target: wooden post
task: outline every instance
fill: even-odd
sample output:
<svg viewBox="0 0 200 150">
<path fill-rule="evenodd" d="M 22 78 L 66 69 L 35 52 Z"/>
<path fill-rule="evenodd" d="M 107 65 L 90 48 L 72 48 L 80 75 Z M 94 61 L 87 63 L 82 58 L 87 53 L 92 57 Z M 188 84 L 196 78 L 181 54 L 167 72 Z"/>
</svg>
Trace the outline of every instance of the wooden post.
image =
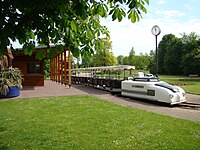
<svg viewBox="0 0 200 150">
<path fill-rule="evenodd" d="M 58 69 L 59 71 L 58 64 L 58 54 L 56 57 L 56 82 L 58 82 Z"/>
<path fill-rule="evenodd" d="M 71 61 L 70 54 L 70 50 L 68 48 L 68 84 L 70 88 L 71 86 Z"/>
<path fill-rule="evenodd" d="M 64 83 L 63 80 L 63 68 L 64 70 L 63 65 L 63 51 L 60 55 L 61 58 L 60 61 L 61 75 L 61 83 L 63 84 Z"/>
<path fill-rule="evenodd" d="M 52 62 L 51 66 L 52 64 L 52 82 L 54 79 L 54 60 L 55 59 L 51 58 Z"/>
<path fill-rule="evenodd" d="M 55 58 L 53 58 L 53 81 L 55 81 L 55 69 L 56 71 L 55 64 Z"/>
<path fill-rule="evenodd" d="M 66 49 L 64 49 L 64 83 L 66 87 L 67 81 L 67 65 L 66 62 L 67 64 L 66 53 Z"/>
<path fill-rule="evenodd" d="M 60 61 L 61 59 L 60 58 L 60 54 L 58 54 L 58 81 L 60 84 L 60 80 L 61 74 L 60 76 L 61 70 L 61 66 L 60 63 L 61 65 Z"/>
<path fill-rule="evenodd" d="M 50 59 L 50 80 L 52 80 L 52 59 Z"/>
<path fill-rule="evenodd" d="M 56 59 L 52 58 L 52 63 L 53 69 L 52 67 L 52 72 L 53 82 L 55 79 L 55 65 L 54 64 L 55 60 Z"/>
<path fill-rule="evenodd" d="M 51 80 L 54 80 L 54 59 L 52 57 L 51 62 L 51 71 L 50 69 L 51 73 Z"/>
<path fill-rule="evenodd" d="M 56 81 L 56 57 L 54 57 L 54 81 Z"/>
</svg>

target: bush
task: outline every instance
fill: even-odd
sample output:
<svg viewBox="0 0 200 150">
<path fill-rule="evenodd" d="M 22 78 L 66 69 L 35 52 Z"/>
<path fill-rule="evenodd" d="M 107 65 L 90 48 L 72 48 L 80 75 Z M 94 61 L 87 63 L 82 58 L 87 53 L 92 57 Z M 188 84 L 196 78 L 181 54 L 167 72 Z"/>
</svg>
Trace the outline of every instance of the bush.
<svg viewBox="0 0 200 150">
<path fill-rule="evenodd" d="M 6 95 L 9 91 L 9 87 L 16 86 L 20 88 L 22 88 L 22 75 L 21 70 L 20 70 L 17 68 L 8 67 L 10 68 L 6 69 L 5 69 L 0 72 L 0 95 Z"/>
</svg>

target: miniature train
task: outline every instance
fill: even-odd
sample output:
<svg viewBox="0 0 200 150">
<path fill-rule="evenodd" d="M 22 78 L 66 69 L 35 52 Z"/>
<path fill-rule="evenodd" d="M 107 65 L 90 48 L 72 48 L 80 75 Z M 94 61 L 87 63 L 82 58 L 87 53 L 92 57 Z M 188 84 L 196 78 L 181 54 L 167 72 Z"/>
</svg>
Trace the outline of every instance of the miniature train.
<svg viewBox="0 0 200 150">
<path fill-rule="evenodd" d="M 186 102 L 185 91 L 181 88 L 177 86 L 174 86 L 162 81 L 159 81 L 159 78 L 151 76 L 152 77 L 146 76 L 142 76 L 144 77 L 137 77 L 130 80 L 126 80 L 122 81 L 121 91 L 121 95 L 126 96 L 140 98 L 145 99 L 162 102 L 171 104 L 172 105 L 184 102 Z"/>
<path fill-rule="evenodd" d="M 76 84 L 82 84 L 109 91 L 109 92 L 114 93 L 120 93 L 122 97 L 123 96 L 137 98 L 142 99 L 146 99 L 170 104 L 171 105 L 182 103 L 187 101 L 186 100 L 185 91 L 181 88 L 177 86 L 171 85 L 165 82 L 159 80 L 159 78 L 152 75 L 145 75 L 141 73 L 140 74 L 140 75 L 136 77 L 133 77 L 122 80 L 113 79 L 109 78 L 100 78 L 96 76 L 90 77 L 88 77 L 72 76 L 72 81 Z"/>
</svg>

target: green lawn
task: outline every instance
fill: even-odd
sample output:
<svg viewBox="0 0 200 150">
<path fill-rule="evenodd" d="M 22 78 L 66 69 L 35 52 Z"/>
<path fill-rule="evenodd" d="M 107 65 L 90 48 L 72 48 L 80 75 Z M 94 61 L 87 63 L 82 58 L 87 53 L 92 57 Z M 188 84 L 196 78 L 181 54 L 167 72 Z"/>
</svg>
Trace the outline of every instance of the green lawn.
<svg viewBox="0 0 200 150">
<path fill-rule="evenodd" d="M 188 85 L 182 86 L 183 89 L 189 93 L 196 94 L 200 95 L 200 82 L 196 82 L 196 83 L 189 86 Z"/>
<path fill-rule="evenodd" d="M 177 85 L 183 88 L 187 93 L 198 94 L 200 95 L 200 80 L 199 76 L 198 78 L 191 78 L 183 76 L 173 76 L 167 75 L 169 76 L 165 75 L 159 75 L 159 78 L 163 81 L 165 81 L 171 84 Z"/>
<path fill-rule="evenodd" d="M 92 97 L 88 96 L 69 96 L 67 97 L 58 97 L 46 98 L 28 99 L 4 100 L 0 100 L 0 149 L 22 150 L 23 149 L 39 149 L 43 150 L 58 149 L 72 149 L 76 150 L 80 149 L 84 150 L 107 149 L 113 150 L 118 149 L 134 149 L 138 150 L 147 149 L 153 150 L 166 149 L 198 150 L 200 147 L 200 122 L 194 122 L 190 121 L 157 114 L 125 107 Z"/>
</svg>

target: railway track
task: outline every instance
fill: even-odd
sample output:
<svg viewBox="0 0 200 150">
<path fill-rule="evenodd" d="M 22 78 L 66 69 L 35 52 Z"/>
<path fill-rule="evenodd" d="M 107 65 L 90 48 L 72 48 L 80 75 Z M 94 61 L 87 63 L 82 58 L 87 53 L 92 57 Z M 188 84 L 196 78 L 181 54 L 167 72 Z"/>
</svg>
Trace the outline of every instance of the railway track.
<svg viewBox="0 0 200 150">
<path fill-rule="evenodd" d="M 176 106 L 183 109 L 189 109 L 196 110 L 200 111 L 200 104 L 193 103 L 187 102 L 179 104 Z"/>
</svg>

